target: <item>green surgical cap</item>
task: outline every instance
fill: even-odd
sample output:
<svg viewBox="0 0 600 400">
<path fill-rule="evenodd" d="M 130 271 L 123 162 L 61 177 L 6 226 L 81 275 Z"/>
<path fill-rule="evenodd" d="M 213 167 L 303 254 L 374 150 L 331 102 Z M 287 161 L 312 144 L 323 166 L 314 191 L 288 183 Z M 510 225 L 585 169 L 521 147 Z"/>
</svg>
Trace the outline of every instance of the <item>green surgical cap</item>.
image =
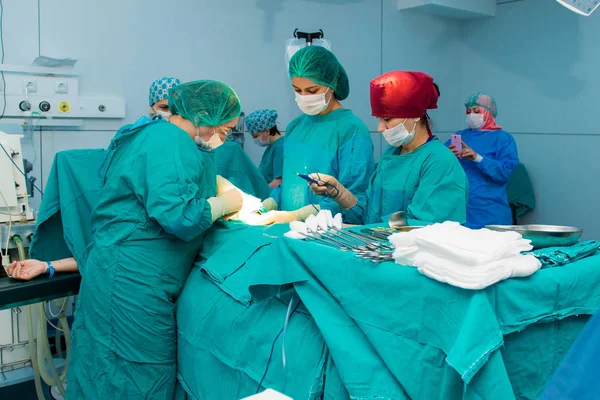
<svg viewBox="0 0 600 400">
<path fill-rule="evenodd" d="M 190 121 L 196 126 L 219 126 L 240 116 L 241 112 L 241 104 L 239 98 L 232 88 L 221 82 L 209 80 L 200 80 L 179 85 L 173 88 L 169 92 L 169 108 L 171 113 L 179 115 Z"/>
<path fill-rule="evenodd" d="M 465 102 L 465 107 L 468 108 L 478 106 L 486 109 L 492 114 L 494 118 L 497 117 L 497 106 L 495 100 L 491 96 L 484 93 L 479 92 L 471 95 Z"/>
<path fill-rule="evenodd" d="M 320 46 L 307 46 L 296 52 L 290 61 L 289 68 L 289 74 L 290 78 L 299 77 L 309 79 L 318 84 L 326 86 L 334 90 L 336 99 L 343 100 L 347 98 L 350 90 L 348 77 L 343 67 L 332 52 Z"/>
</svg>

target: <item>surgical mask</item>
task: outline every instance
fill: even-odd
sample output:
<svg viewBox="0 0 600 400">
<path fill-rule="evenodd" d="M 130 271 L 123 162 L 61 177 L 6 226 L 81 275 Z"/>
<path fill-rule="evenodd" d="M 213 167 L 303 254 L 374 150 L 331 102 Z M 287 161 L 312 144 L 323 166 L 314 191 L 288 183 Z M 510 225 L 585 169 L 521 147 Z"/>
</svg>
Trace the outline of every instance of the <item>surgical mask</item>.
<svg viewBox="0 0 600 400">
<path fill-rule="evenodd" d="M 196 135 L 194 139 L 194 142 L 200 147 L 208 150 L 215 149 L 221 145 L 223 144 L 219 135 L 218 135 L 215 130 L 213 134 L 211 137 L 208 141 L 203 140 L 199 135 L 199 127 L 196 127 Z"/>
<path fill-rule="evenodd" d="M 415 131 L 417 123 L 415 122 L 414 126 L 411 132 L 408 132 L 405 126 L 407 119 L 405 121 L 395 127 L 386 130 L 382 132 L 382 134 L 387 142 L 391 145 L 395 147 L 399 147 L 410 143 L 413 139 L 415 135 Z"/>
<path fill-rule="evenodd" d="M 155 108 L 152 109 L 156 112 L 156 116 L 159 116 L 166 120 L 167 120 L 173 115 L 169 112 L 167 112 L 161 111 Z"/>
<path fill-rule="evenodd" d="M 471 113 L 466 115 L 466 122 L 469 128 L 473 130 L 477 130 L 482 128 L 484 125 L 484 115 L 480 113 Z"/>
<path fill-rule="evenodd" d="M 327 101 L 326 97 L 328 90 L 324 93 L 312 95 L 301 95 L 298 93 L 295 94 L 298 107 L 300 108 L 302 112 L 308 115 L 316 115 L 320 113 L 325 110 L 328 106 L 331 99 L 331 95 Z"/>
<path fill-rule="evenodd" d="M 253 138 L 253 143 L 261 147 L 266 147 L 270 144 L 268 138 L 266 141 L 262 141 L 262 139 L 259 135 L 259 137 Z"/>
</svg>

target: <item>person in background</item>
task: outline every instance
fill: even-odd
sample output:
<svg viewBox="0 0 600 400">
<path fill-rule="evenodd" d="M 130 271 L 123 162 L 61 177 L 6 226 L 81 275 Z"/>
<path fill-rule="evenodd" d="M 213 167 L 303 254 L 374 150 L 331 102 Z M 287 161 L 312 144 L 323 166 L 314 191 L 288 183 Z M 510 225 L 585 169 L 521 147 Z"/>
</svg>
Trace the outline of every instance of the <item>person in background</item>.
<svg viewBox="0 0 600 400">
<path fill-rule="evenodd" d="M 247 128 L 252 137 L 255 144 L 261 147 L 266 147 L 259 166 L 259 170 L 272 189 L 280 185 L 282 181 L 283 170 L 284 140 L 277 127 L 277 119 L 278 115 L 275 110 L 265 109 L 253 112 L 246 117 Z"/>
<path fill-rule="evenodd" d="M 229 183 L 217 175 L 213 147 L 221 142 L 240 117 L 241 107 L 238 97 L 229 86 L 217 81 L 197 81 L 177 86 L 169 91 L 169 108 L 173 115 L 167 120 L 151 120 L 145 117 L 136 123 L 122 127 L 112 141 L 99 172 L 103 185 L 91 217 L 92 242 L 86 250 L 85 259 L 79 267 L 73 258 L 50 263 L 33 260 L 12 263 L 8 268 L 8 274 L 18 279 L 30 279 L 49 270 L 51 278 L 54 273 L 80 270 L 82 279 L 73 328 L 67 391 L 67 399 L 174 399 L 176 383 L 176 359 L 175 304 L 203 240 L 205 231 L 219 218 L 239 211 L 243 206 L 242 194 Z"/>
<path fill-rule="evenodd" d="M 373 144 L 368 127 L 355 114 L 340 103 L 349 96 L 350 88 L 347 73 L 334 54 L 323 47 L 309 46 L 298 51 L 290 60 L 289 71 L 298 106 L 304 114 L 294 119 L 286 128 L 282 183 L 271 192 L 272 197 L 262 203 L 269 210 L 258 223 L 265 224 L 290 222 L 294 220 L 304 220 L 310 215 L 314 215 L 321 209 L 329 209 L 334 215 L 342 210 L 335 200 L 314 195 L 305 182 L 297 174 L 308 174 L 319 171 L 333 176 L 363 201 L 374 166 Z"/>
<path fill-rule="evenodd" d="M 478 229 L 490 224 L 512 225 L 512 214 L 509 204 L 506 189 L 509 181 L 519 162 L 517 147 L 513 137 L 496 124 L 497 110 L 496 102 L 491 96 L 481 93 L 477 93 L 470 96 L 465 103 L 467 128 L 456 133 L 462 137 L 462 149 L 457 149 L 449 140 L 446 144 L 458 158 L 466 173 L 469 181 L 469 195 L 467 211 L 467 226 L 474 229 Z"/>
<path fill-rule="evenodd" d="M 408 219 L 429 223 L 452 221 L 465 223 L 468 186 L 466 175 L 457 160 L 432 133 L 430 119 L 426 110 L 436 109 L 440 90 L 430 76 L 421 72 L 395 71 L 383 75 L 370 82 L 370 94 L 372 115 L 378 118 L 378 130 L 389 144 L 383 154 L 371 179 L 366 198 L 362 200 L 335 178 L 321 173 L 310 175 L 320 183 L 310 185 L 314 193 L 334 199 L 344 211 L 344 219 L 350 224 L 366 224 L 387 222 L 390 215 L 399 211 L 406 211 Z"/>
<path fill-rule="evenodd" d="M 169 90 L 182 83 L 179 79 L 172 77 L 163 77 L 152 82 L 149 89 L 149 100 L 150 112 L 153 118 L 161 118 L 168 119 L 171 115 L 168 102 L 168 96 Z"/>
</svg>

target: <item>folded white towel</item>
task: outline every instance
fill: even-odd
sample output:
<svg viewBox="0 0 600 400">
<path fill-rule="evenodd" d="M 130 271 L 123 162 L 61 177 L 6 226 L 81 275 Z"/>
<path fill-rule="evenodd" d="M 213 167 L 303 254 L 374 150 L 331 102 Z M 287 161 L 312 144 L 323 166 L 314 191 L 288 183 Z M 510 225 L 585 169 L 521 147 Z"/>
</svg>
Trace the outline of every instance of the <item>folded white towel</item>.
<svg viewBox="0 0 600 400">
<path fill-rule="evenodd" d="M 513 277 L 523 277 L 531 275 L 541 268 L 541 264 L 536 257 L 529 255 L 524 256 L 520 255 L 476 267 L 463 265 L 426 253 L 421 252 L 416 258 L 417 269 L 423 274 L 429 277 L 461 288 L 474 290 L 483 289 L 500 281 L 506 279 Z"/>
<path fill-rule="evenodd" d="M 417 267 L 421 273 L 436 280 L 467 289 L 482 289 L 504 279 L 531 275 L 542 266 L 536 257 L 520 255 L 522 251 L 532 250 L 531 242 L 523 239 L 521 235 L 515 232 L 497 232 L 486 229 L 472 230 L 453 222 L 445 222 L 409 232 L 394 234 L 389 239 L 395 248 L 393 255 L 395 262 L 399 264 Z"/>
<path fill-rule="evenodd" d="M 432 225 L 406 233 L 393 234 L 390 238 L 390 242 L 398 249 L 410 253 L 416 245 L 420 251 L 424 251 L 465 264 L 478 265 L 517 255 L 524 251 L 528 251 L 532 249 L 530 241 L 523 239 L 521 235 L 515 232 L 497 232 L 486 229 L 474 230 L 464 227 L 454 222 L 443 222 L 445 223 Z M 407 261 L 405 256 L 402 263 Z"/>
</svg>

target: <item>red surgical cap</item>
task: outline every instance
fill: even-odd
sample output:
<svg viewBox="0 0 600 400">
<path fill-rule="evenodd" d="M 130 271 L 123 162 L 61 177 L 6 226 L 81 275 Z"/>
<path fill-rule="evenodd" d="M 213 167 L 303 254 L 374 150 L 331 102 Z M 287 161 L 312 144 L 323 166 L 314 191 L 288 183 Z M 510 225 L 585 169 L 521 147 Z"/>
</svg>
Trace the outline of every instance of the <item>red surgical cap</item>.
<svg viewBox="0 0 600 400">
<path fill-rule="evenodd" d="M 370 86 L 370 95 L 372 115 L 376 117 L 389 118 L 419 118 L 425 115 L 427 110 L 437 108 L 438 93 L 434 85 L 432 77 L 422 72 L 398 71 L 394 71 L 385 74 L 371 81 Z"/>
</svg>

